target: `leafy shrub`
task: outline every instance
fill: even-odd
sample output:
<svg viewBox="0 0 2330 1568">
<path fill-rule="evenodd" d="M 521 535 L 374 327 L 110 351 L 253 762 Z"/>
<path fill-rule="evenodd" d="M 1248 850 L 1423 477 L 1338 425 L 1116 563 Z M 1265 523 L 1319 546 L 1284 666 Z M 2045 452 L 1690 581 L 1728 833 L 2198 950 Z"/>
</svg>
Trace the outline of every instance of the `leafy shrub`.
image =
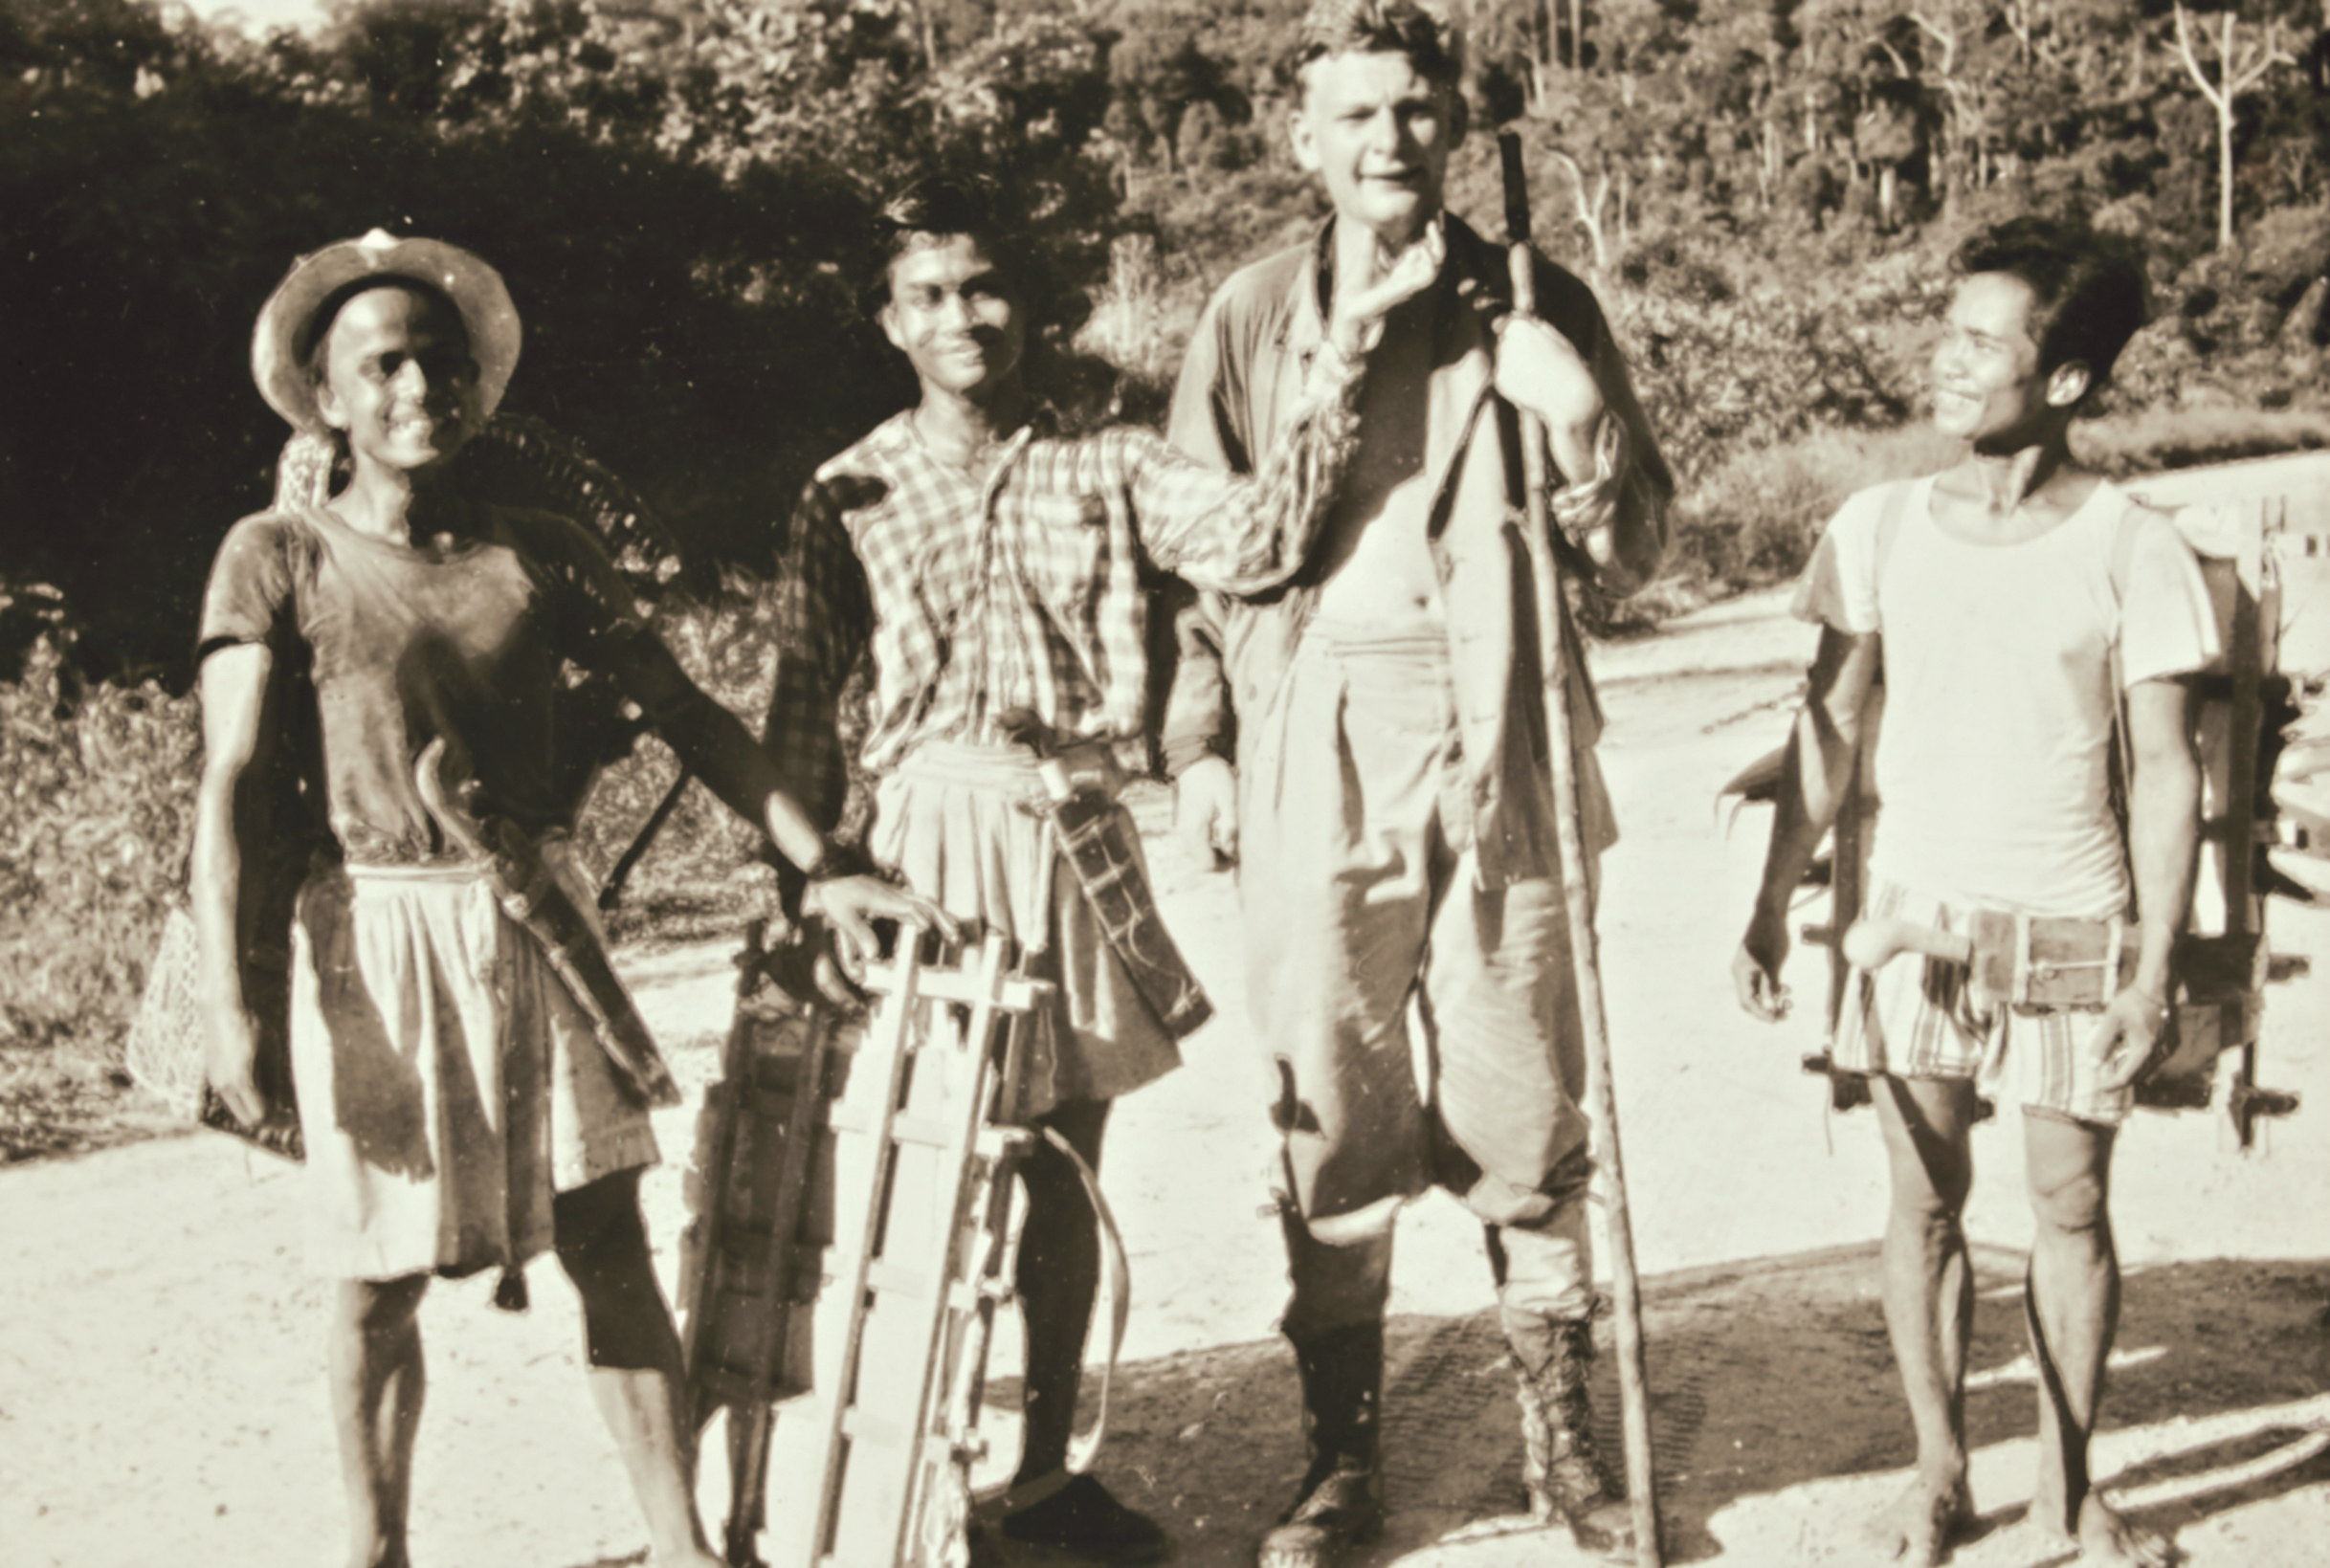
<svg viewBox="0 0 2330 1568">
<path fill-rule="evenodd" d="M 200 738 L 195 699 L 170 696 L 152 680 L 131 687 L 90 684 L 75 698 L 63 656 L 46 634 L 31 646 L 18 679 L 0 684 L 0 1039 L 19 1045 L 71 1040 L 77 1048 L 114 1058 L 162 921 L 176 894 L 189 836 Z"/>
<path fill-rule="evenodd" d="M 200 726 L 193 698 L 172 696 L 150 679 L 132 687 L 83 683 L 69 664 L 70 629 L 53 626 L 26 644 L 15 678 L 0 681 L 0 1159 L 81 1145 L 95 1125 L 116 1120 L 107 1105 L 122 1089 L 122 1048 L 164 919 L 176 897 L 190 834 Z M 0 615 L 33 597 L 0 582 Z"/>
<path fill-rule="evenodd" d="M 1825 525 L 1847 496 L 1873 484 L 1935 472 L 1956 456 L 1955 445 L 1921 425 L 1883 431 L 1818 430 L 1775 447 L 1737 450 L 1680 493 L 1671 523 L 1674 550 L 1671 570 L 1706 598 L 1791 578 L 1801 570 Z"/>
<path fill-rule="evenodd" d="M 1619 337 L 1631 352 L 1647 413 L 1679 479 L 1692 485 L 1735 453 L 1778 448 L 1821 428 L 1869 431 L 1899 426 L 1911 413 L 1918 379 L 1903 351 L 1903 329 L 1928 307 L 1917 286 L 1875 270 L 1850 290 L 1764 287 L 1737 292 L 1719 269 L 1677 261 L 1667 268 L 1683 285 L 1664 288 L 1649 265 L 1607 300 Z"/>
<path fill-rule="evenodd" d="M 2330 408 L 2322 386 L 2322 354 L 2330 324 L 2324 313 L 2324 278 L 2330 276 L 2330 208 L 2316 206 L 2271 213 L 2254 227 L 2243 251 L 2205 254 L 2155 281 L 2152 322 L 2132 342 L 2116 367 L 2111 406 L 2116 411 L 2178 407 L 2189 409 Z"/>
</svg>

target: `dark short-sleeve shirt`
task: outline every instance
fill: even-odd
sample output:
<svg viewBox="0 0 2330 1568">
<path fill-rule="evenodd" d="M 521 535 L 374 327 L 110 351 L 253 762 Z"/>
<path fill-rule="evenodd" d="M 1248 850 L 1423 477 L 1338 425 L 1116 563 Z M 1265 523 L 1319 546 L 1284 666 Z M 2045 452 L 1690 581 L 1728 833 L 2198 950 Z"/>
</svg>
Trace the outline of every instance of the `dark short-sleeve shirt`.
<svg viewBox="0 0 2330 1568">
<path fill-rule="evenodd" d="M 562 759 L 562 698 L 575 668 L 597 668 L 611 635 L 640 630 L 636 606 L 593 536 L 566 518 L 481 506 L 471 537 L 439 549 L 414 549 L 357 533 L 319 508 L 245 518 L 228 534 L 211 571 L 201 622 L 200 652 L 236 644 L 265 643 L 278 662 L 306 667 L 314 688 L 329 825 L 348 859 L 357 864 L 420 864 L 455 853 L 429 814 L 414 781 L 415 762 L 434 739 L 478 782 L 473 813 L 503 816 L 531 836 L 567 826 L 573 804 Z"/>
</svg>

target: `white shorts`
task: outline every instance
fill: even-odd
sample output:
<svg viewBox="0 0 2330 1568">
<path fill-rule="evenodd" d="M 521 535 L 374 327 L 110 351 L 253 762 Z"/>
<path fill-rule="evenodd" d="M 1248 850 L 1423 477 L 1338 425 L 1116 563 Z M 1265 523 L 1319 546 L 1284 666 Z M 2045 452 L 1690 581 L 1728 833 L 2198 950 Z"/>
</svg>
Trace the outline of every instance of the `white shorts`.
<svg viewBox="0 0 2330 1568">
<path fill-rule="evenodd" d="M 521 1264 L 552 1247 L 552 1197 L 658 1158 L 647 1110 L 625 1093 L 582 1010 L 560 983 L 536 939 L 502 914 L 488 877 L 475 868 L 345 868 L 314 876 L 301 892 L 294 937 L 292 1059 L 309 1167 L 309 1259 L 318 1273 L 336 1278 L 387 1279 L 432 1270 L 453 1275 Z"/>
</svg>

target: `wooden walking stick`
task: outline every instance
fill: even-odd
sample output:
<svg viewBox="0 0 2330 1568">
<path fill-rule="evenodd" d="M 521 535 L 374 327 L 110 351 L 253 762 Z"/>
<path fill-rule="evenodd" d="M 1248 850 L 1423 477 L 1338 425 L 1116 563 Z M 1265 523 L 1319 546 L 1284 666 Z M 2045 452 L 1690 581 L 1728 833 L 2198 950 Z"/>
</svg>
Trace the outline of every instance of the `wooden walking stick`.
<svg viewBox="0 0 2330 1568">
<path fill-rule="evenodd" d="M 1523 410 L 1520 421 L 1525 499 L 1524 541 L 1530 563 L 1565 909 L 1587 1065 L 1587 1099 L 1604 1187 L 1615 1310 L 1615 1343 L 1628 1487 L 1635 1532 L 1637 1568 L 1659 1568 L 1661 1561 L 1639 1293 L 1631 1240 L 1592 908 L 1586 865 L 1569 705 L 1568 675 L 1561 633 L 1561 579 L 1549 530 L 1545 434 L 1535 418 Z M 1515 310 L 1528 316 L 1535 308 L 1529 206 L 1518 135 L 1507 128 L 1498 132 Z"/>
</svg>

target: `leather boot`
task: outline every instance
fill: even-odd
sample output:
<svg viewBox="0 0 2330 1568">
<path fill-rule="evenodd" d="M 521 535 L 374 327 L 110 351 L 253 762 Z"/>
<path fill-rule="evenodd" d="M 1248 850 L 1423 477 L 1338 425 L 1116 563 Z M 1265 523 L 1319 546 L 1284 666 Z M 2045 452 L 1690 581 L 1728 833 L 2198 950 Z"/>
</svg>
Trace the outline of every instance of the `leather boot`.
<svg viewBox="0 0 2330 1568">
<path fill-rule="evenodd" d="M 1524 1478 L 1532 1516 L 1541 1522 L 1564 1521 L 1582 1549 L 1631 1561 L 1635 1544 L 1632 1514 L 1621 1486 L 1602 1458 L 1594 1433 L 1587 1381 L 1594 1353 L 1590 1319 L 1540 1319 L 1504 1325 L 1516 1363 L 1524 1443 Z"/>
<path fill-rule="evenodd" d="M 1383 1369 L 1383 1323 L 1379 1320 L 1333 1328 L 1314 1335 L 1288 1335 L 1297 1354 L 1304 1405 L 1304 1424 L 1310 1463 L 1296 1502 L 1278 1525 L 1265 1535 L 1258 1550 L 1258 1568 L 1325 1568 L 1347 1547 L 1379 1535 L 1384 1513 L 1378 1421 Z"/>
</svg>

